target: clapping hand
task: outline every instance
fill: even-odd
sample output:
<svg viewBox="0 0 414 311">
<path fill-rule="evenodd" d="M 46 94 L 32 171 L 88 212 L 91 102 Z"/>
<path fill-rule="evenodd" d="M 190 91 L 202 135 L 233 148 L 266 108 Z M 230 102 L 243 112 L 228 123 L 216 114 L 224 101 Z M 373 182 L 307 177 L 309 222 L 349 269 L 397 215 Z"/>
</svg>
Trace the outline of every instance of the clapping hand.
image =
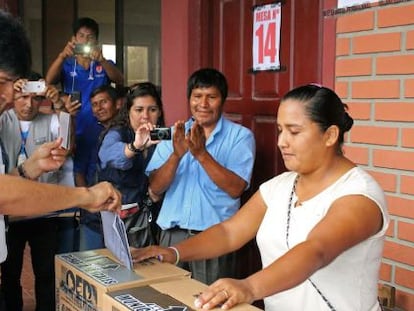
<svg viewBox="0 0 414 311">
<path fill-rule="evenodd" d="M 175 130 L 172 138 L 173 142 L 174 152 L 180 159 L 188 150 L 188 143 L 186 139 L 185 130 L 185 126 L 183 121 L 177 121 L 175 124 Z"/>
<path fill-rule="evenodd" d="M 205 152 L 206 150 L 205 146 L 206 142 L 206 138 L 203 127 L 196 121 L 194 121 L 191 130 L 187 135 L 186 140 L 188 144 L 189 149 L 193 156 L 196 158 Z"/>
</svg>

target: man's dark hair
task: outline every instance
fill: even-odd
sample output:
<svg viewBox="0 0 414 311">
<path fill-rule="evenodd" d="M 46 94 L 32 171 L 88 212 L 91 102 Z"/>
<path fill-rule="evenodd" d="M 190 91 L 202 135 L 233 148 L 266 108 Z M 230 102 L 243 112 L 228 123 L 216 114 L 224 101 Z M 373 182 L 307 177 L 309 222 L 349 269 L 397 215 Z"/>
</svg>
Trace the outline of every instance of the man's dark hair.
<svg viewBox="0 0 414 311">
<path fill-rule="evenodd" d="M 107 93 L 110 97 L 114 103 L 120 97 L 116 89 L 110 85 L 103 85 L 93 90 L 90 96 L 90 99 L 101 93 Z"/>
<path fill-rule="evenodd" d="M 20 21 L 13 17 L 9 14 L 1 10 L 0 11 L 0 70 L 6 72 L 11 75 L 17 77 L 25 76 L 30 72 L 31 66 L 31 49 L 29 40 L 23 26 Z"/>
<path fill-rule="evenodd" d="M 37 81 L 44 78 L 42 76 L 40 73 L 33 71 L 31 71 L 28 75 L 23 77 L 24 78 L 28 79 L 30 81 Z"/>
<path fill-rule="evenodd" d="M 93 31 L 96 37 L 96 39 L 98 39 L 99 33 L 99 26 L 97 22 L 93 19 L 88 17 L 83 17 L 74 21 L 73 25 L 72 26 L 73 31 L 73 35 L 76 35 L 80 28 L 84 27 L 89 29 Z"/>
<path fill-rule="evenodd" d="M 227 97 L 228 91 L 228 86 L 227 81 L 224 75 L 219 71 L 215 69 L 211 68 L 204 68 L 196 71 L 192 74 L 188 80 L 187 87 L 187 97 L 189 100 L 193 89 L 197 88 L 201 88 L 216 87 L 220 91 L 222 99 L 222 104 L 224 103 Z"/>
</svg>

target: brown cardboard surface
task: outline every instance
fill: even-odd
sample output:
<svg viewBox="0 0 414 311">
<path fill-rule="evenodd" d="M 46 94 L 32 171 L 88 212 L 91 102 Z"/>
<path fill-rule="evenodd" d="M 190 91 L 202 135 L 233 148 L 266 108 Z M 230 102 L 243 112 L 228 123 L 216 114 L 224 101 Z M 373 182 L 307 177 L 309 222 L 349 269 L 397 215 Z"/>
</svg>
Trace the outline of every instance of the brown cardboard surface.
<svg viewBox="0 0 414 311">
<path fill-rule="evenodd" d="M 109 250 L 104 249 L 89 251 L 77 252 L 58 255 L 55 257 L 56 283 L 56 301 L 59 307 L 64 303 L 69 309 L 86 311 L 89 310 L 101 310 L 103 294 L 113 290 L 119 290 L 136 286 L 143 286 L 152 283 L 165 281 L 180 278 L 188 278 L 191 274 L 187 271 L 167 263 L 162 263 L 157 260 L 153 259 L 134 265 L 134 271 L 129 270 L 118 262 Z"/>
<path fill-rule="evenodd" d="M 194 306 L 194 301 L 199 294 L 208 286 L 193 279 L 185 278 L 187 279 L 180 279 L 159 283 L 155 283 L 145 286 L 130 288 L 117 291 L 113 291 L 105 294 L 103 300 L 103 311 L 119 311 L 136 310 L 157 311 L 161 310 L 178 311 L 190 311 L 197 310 Z M 252 311 L 260 309 L 248 304 L 242 304 L 230 309 L 236 311 Z M 212 310 L 221 310 L 219 307 Z"/>
<path fill-rule="evenodd" d="M 71 303 L 64 299 L 61 299 L 59 304 L 59 308 L 55 309 L 57 310 L 62 311 L 77 311 L 77 310 Z"/>
</svg>

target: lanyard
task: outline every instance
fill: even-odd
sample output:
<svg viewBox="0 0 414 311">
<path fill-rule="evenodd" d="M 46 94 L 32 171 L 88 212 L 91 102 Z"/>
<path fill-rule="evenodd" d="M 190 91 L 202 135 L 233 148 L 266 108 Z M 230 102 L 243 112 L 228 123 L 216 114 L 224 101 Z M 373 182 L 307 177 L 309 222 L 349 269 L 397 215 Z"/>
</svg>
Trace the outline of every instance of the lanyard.
<svg viewBox="0 0 414 311">
<path fill-rule="evenodd" d="M 29 130 L 25 131 L 21 131 L 21 138 L 22 140 L 20 149 L 17 161 L 17 166 L 24 162 L 28 157 L 27 154 L 26 149 L 25 147 L 29 131 Z"/>
</svg>

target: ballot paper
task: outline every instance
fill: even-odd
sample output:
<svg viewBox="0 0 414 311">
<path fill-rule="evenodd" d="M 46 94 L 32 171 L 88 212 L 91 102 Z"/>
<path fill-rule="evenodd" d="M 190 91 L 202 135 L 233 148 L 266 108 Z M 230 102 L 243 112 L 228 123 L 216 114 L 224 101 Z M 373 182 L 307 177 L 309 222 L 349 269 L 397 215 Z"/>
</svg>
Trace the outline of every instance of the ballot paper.
<svg viewBox="0 0 414 311">
<path fill-rule="evenodd" d="M 63 141 L 61 146 L 66 149 L 70 149 L 70 114 L 62 111 L 59 114 L 59 136 L 63 138 Z"/>
<path fill-rule="evenodd" d="M 101 214 L 104 236 L 105 247 L 109 249 L 118 260 L 126 267 L 131 270 L 133 269 L 133 264 L 126 232 L 125 226 L 123 222 L 117 213 L 110 212 L 106 211 L 102 211 Z"/>
</svg>

